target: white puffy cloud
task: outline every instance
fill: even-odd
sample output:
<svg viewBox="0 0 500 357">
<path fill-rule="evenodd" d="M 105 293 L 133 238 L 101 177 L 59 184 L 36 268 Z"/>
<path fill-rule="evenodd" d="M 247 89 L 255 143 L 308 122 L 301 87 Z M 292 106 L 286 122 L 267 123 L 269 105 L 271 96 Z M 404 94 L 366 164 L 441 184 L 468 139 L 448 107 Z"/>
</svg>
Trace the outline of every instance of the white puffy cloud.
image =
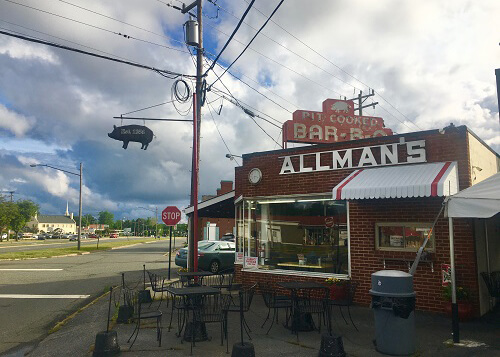
<svg viewBox="0 0 500 357">
<path fill-rule="evenodd" d="M 30 128 L 34 119 L 28 118 L 15 112 L 10 110 L 6 107 L 0 103 L 0 129 L 5 129 L 17 136 L 23 136 Z"/>
</svg>

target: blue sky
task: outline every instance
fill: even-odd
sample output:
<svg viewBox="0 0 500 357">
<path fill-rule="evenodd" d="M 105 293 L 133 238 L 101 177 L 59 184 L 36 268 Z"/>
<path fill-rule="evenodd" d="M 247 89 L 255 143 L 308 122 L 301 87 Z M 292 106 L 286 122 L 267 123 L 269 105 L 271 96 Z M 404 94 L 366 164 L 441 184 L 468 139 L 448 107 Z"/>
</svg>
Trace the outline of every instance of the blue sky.
<svg viewBox="0 0 500 357">
<path fill-rule="evenodd" d="M 365 114 L 384 117 L 385 125 L 398 133 L 441 128 L 452 122 L 456 125 L 467 125 L 498 152 L 500 145 L 499 121 L 494 71 L 500 62 L 497 21 L 500 3 L 494 0 L 473 1 L 348 1 L 324 2 L 314 7 L 308 2 L 288 0 L 231 70 L 237 78 L 227 74 L 213 87 L 224 91 L 228 88 L 235 97 L 282 123 L 297 109 L 320 110 L 322 101 L 342 95 L 350 97 L 373 88 L 380 105 Z M 113 127 L 120 124 L 113 116 L 171 100 L 172 80 L 152 72 L 0 35 L 0 190 L 15 190 L 17 198 L 30 198 L 39 203 L 44 214 L 63 214 L 68 200 L 71 211 L 78 211 L 78 178 L 48 169 L 28 167 L 32 163 L 46 163 L 76 171 L 80 162 L 84 165 L 84 212 L 112 211 L 117 218 L 134 218 L 152 215 L 137 207 L 187 206 L 189 201 L 192 130 L 189 124 L 148 122 L 156 136 L 145 152 L 136 142 L 124 150 L 120 142 L 107 138 Z M 0 0 L 0 27 L 94 52 L 100 51 L 132 61 L 185 74 L 195 74 L 193 63 L 183 43 L 183 24 L 189 18 L 161 1 L 75 0 L 70 2 L 23 0 L 22 4 L 79 21 L 75 22 Z M 214 194 L 221 180 L 234 180 L 235 161 L 225 158 L 226 153 L 240 154 L 275 149 L 277 145 L 240 109 L 212 91 L 206 96 L 216 110 L 222 105 L 222 114 L 211 117 L 207 106 L 203 108 L 200 177 L 200 194 Z M 215 5 L 205 1 L 204 42 L 208 58 L 220 51 L 247 6 L 246 0 L 216 1 L 221 8 L 217 19 Z M 235 37 L 218 62 L 224 67 L 232 62 L 266 19 L 279 1 L 257 0 Z M 170 103 L 133 115 L 172 118 L 192 118 L 187 105 L 177 104 L 177 108 L 188 110 L 185 117 Z M 274 140 L 280 141 L 280 130 L 265 122 L 258 122 Z M 211 84 L 215 78 L 211 72 L 206 81 Z M 238 79 L 259 90 L 259 94 Z"/>
</svg>

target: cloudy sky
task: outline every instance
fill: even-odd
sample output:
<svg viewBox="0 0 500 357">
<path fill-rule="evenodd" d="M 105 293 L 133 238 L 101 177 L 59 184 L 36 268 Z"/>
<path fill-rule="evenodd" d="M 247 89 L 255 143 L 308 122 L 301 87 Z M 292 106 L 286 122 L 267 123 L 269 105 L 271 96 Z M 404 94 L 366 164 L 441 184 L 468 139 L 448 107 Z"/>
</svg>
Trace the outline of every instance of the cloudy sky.
<svg viewBox="0 0 500 357">
<path fill-rule="evenodd" d="M 353 97 L 372 88 L 380 105 L 366 110 L 363 114 L 383 117 L 386 125 L 398 133 L 441 128 L 451 123 L 468 126 L 498 152 L 500 145 L 499 119 L 494 70 L 500 66 L 498 19 L 500 2 L 496 0 L 471 1 L 453 0 L 309 1 L 285 0 L 273 18 L 245 53 L 208 94 L 202 117 L 200 183 L 201 194 L 214 194 L 221 180 L 233 180 L 236 162 L 224 156 L 276 149 L 281 137 L 279 126 L 297 109 L 321 110 L 321 104 L 326 98 Z M 117 219 L 151 216 L 143 207 L 187 206 L 189 202 L 192 135 L 192 125 L 179 122 L 146 122 L 156 136 L 147 150 L 140 150 L 140 143 L 131 143 L 126 151 L 120 142 L 107 138 L 113 127 L 122 123 L 112 117 L 170 101 L 173 81 L 150 71 L 22 40 L 0 34 L 0 190 L 15 190 L 15 199 L 31 199 L 40 204 L 43 214 L 62 214 L 69 200 L 70 211 L 78 212 L 78 177 L 46 168 L 31 168 L 29 164 L 47 164 L 75 172 L 82 161 L 84 170 L 84 214 L 110 210 Z M 187 75 L 196 74 L 193 60 L 184 43 L 183 24 L 189 18 L 172 7 L 182 5 L 178 0 L 67 0 L 0 0 L 0 30 L 23 35 Z M 204 1 L 204 36 L 207 64 L 217 55 L 249 4 L 246 0 Z M 245 21 L 218 62 L 224 67 L 232 62 L 278 4 L 280 0 L 256 0 Z M 159 118 L 192 118 L 189 105 L 167 103 L 132 115 Z M 237 106 L 220 96 L 221 91 L 228 92 L 269 120 L 255 119 L 257 124 Z M 124 124 L 144 124 L 140 121 L 124 121 Z M 215 78 L 212 71 L 207 80 L 209 85 Z M 217 65 L 214 72 L 221 74 L 223 70 Z"/>
</svg>

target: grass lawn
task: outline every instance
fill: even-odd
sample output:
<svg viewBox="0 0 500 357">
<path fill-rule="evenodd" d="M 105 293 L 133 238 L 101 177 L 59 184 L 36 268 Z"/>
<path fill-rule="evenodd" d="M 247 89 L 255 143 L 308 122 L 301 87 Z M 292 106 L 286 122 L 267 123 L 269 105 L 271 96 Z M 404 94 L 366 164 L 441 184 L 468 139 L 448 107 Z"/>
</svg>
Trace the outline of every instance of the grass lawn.
<svg viewBox="0 0 500 357">
<path fill-rule="evenodd" d="M 80 254 L 87 252 L 106 250 L 116 247 L 126 246 L 141 243 L 153 241 L 156 240 L 153 238 L 142 239 L 129 241 L 111 242 L 99 242 L 99 249 L 97 249 L 97 239 L 93 245 L 81 245 L 81 249 L 79 251 L 76 247 L 53 248 L 26 251 L 22 252 L 14 252 L 0 253 L 0 260 L 5 259 L 23 259 L 44 258 L 72 254 Z"/>
</svg>

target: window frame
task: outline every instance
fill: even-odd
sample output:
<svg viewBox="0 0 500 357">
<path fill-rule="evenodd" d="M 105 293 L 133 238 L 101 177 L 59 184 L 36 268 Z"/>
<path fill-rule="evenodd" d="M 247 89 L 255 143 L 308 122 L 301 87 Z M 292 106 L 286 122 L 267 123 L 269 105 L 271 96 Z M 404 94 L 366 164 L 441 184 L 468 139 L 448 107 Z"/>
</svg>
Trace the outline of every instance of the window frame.
<svg viewBox="0 0 500 357">
<path fill-rule="evenodd" d="M 403 238 L 406 243 L 406 235 L 404 232 L 404 227 L 427 228 L 432 229 L 432 222 L 379 222 L 375 223 L 375 250 L 380 251 L 407 252 L 414 252 L 418 251 L 419 247 L 415 248 L 411 248 L 405 247 L 401 248 L 393 247 L 386 247 L 380 246 L 380 236 L 379 227 L 403 227 Z M 425 248 L 426 251 L 434 253 L 436 244 L 435 239 L 435 232 L 436 231 L 432 230 L 431 236 Z"/>
</svg>

